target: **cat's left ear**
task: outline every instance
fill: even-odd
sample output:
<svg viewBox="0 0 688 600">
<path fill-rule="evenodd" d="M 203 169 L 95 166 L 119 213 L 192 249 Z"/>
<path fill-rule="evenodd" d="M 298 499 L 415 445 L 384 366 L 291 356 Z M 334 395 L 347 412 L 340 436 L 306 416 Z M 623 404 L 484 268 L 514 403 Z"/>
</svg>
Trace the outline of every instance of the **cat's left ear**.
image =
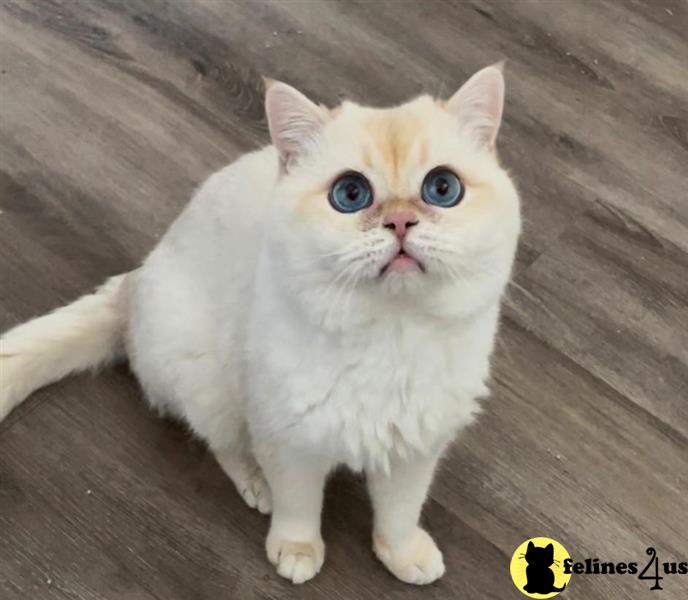
<svg viewBox="0 0 688 600">
<path fill-rule="evenodd" d="M 266 93 L 265 104 L 270 133 L 273 143 L 277 149 L 283 164 L 286 168 L 297 159 L 305 154 L 316 145 L 320 132 L 328 117 L 327 111 L 310 100 L 296 89 L 282 82 L 265 79 Z"/>
<path fill-rule="evenodd" d="M 497 63 L 481 70 L 476 73 L 448 100 L 446 107 L 458 120 L 461 128 L 469 134 L 479 145 L 494 151 L 495 143 L 501 122 L 504 102 L 504 90 L 503 63 Z"/>
</svg>

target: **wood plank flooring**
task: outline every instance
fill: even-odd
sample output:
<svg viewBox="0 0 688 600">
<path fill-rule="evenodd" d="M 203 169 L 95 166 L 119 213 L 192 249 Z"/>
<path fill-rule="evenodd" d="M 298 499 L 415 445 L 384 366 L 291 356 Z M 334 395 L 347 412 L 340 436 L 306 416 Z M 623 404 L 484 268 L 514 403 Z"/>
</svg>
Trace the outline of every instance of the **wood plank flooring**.
<svg viewBox="0 0 688 600">
<path fill-rule="evenodd" d="M 312 582 L 297 588 L 279 579 L 263 555 L 267 519 L 246 508 L 207 451 L 177 425 L 152 416 L 125 365 L 95 376 L 74 377 L 40 391 L 0 424 L 0 597 L 5 600 L 403 599 L 514 599 L 522 597 L 509 578 L 508 563 L 517 544 L 537 534 L 559 539 L 576 558 L 645 562 L 645 547 L 654 545 L 663 560 L 688 560 L 688 3 L 684 0 L 394 1 L 204 0 L 0 0 L 0 330 L 71 300 L 112 275 L 136 267 L 207 174 L 268 140 L 262 109 L 262 75 L 283 79 L 329 105 L 347 97 L 375 105 L 397 103 L 422 92 L 449 95 L 473 70 L 507 58 L 507 105 L 499 152 L 523 192 L 525 229 L 494 362 L 493 393 L 479 422 L 462 436 L 441 468 L 425 511 L 425 521 L 445 553 L 447 575 L 424 590 L 407 586 L 388 575 L 370 551 L 370 509 L 362 479 L 344 472 L 334 477 L 328 489 L 323 526 L 329 554 L 324 571 Z M 661 593 L 633 576 L 580 576 L 561 597 L 584 600 L 688 598 L 688 576 L 666 578 Z"/>
</svg>

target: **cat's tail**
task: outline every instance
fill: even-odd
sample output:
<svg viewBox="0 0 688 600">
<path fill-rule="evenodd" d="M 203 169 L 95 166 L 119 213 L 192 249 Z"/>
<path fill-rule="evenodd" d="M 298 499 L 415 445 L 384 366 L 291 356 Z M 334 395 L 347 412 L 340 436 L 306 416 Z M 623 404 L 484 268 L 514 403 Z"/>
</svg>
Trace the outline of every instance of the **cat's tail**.
<svg viewBox="0 0 688 600">
<path fill-rule="evenodd" d="M 552 586 L 552 591 L 556 592 L 560 592 L 565 590 L 566 588 L 566 583 L 564 583 L 563 587 L 559 588 Z"/>
<path fill-rule="evenodd" d="M 126 284 L 128 273 L 110 278 L 94 292 L 50 313 L 14 327 L 0 337 L 0 421 L 32 392 L 71 373 L 97 367 L 115 358 L 123 352 L 126 321 Z"/>
</svg>

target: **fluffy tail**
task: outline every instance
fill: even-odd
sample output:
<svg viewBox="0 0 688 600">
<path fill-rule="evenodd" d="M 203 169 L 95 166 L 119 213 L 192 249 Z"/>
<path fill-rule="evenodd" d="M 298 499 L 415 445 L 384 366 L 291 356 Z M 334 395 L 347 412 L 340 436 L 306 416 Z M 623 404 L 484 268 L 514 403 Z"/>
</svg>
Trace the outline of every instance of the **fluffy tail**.
<svg viewBox="0 0 688 600">
<path fill-rule="evenodd" d="M 125 274 L 110 278 L 92 294 L 85 295 L 71 304 L 15 327 L 0 337 L 0 421 L 32 392 L 71 373 L 99 366 L 123 352 L 123 342 L 126 319 Z"/>
</svg>

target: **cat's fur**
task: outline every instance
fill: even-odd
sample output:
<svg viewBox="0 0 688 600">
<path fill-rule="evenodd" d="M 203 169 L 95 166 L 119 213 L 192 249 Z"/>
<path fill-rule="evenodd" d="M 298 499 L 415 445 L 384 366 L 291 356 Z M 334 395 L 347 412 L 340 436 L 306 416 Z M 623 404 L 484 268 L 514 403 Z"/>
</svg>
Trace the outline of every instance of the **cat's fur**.
<svg viewBox="0 0 688 600">
<path fill-rule="evenodd" d="M 453 435 L 472 420 L 486 385 L 501 296 L 508 280 L 520 228 L 519 203 L 514 186 L 497 161 L 494 146 L 503 108 L 503 76 L 495 65 L 476 74 L 447 102 L 424 96 L 392 109 L 371 109 L 347 102 L 332 111 L 316 105 L 285 83 L 267 82 L 266 109 L 274 146 L 247 155 L 210 177 L 138 270 L 109 280 L 102 288 L 64 308 L 8 331 L 1 341 L 0 419 L 33 390 L 65 375 L 126 353 L 150 403 L 162 412 L 182 418 L 208 444 L 249 505 L 273 514 L 266 551 L 280 574 L 298 583 L 314 577 L 324 561 L 324 546 L 320 533 L 321 500 L 326 476 L 338 463 L 366 472 L 375 512 L 374 548 L 378 557 L 400 580 L 428 584 L 445 572 L 441 552 L 417 522 L 438 458 Z M 339 214 L 328 204 L 328 190 L 336 176 L 351 169 L 365 174 L 375 190 L 375 204 L 357 214 Z M 436 208 L 420 200 L 423 176 L 438 165 L 450 167 L 464 180 L 465 198 L 454 208 Z M 420 220 L 408 233 L 404 244 L 422 263 L 426 272 L 380 272 L 398 251 L 397 239 L 382 220 L 402 210 Z"/>
</svg>

